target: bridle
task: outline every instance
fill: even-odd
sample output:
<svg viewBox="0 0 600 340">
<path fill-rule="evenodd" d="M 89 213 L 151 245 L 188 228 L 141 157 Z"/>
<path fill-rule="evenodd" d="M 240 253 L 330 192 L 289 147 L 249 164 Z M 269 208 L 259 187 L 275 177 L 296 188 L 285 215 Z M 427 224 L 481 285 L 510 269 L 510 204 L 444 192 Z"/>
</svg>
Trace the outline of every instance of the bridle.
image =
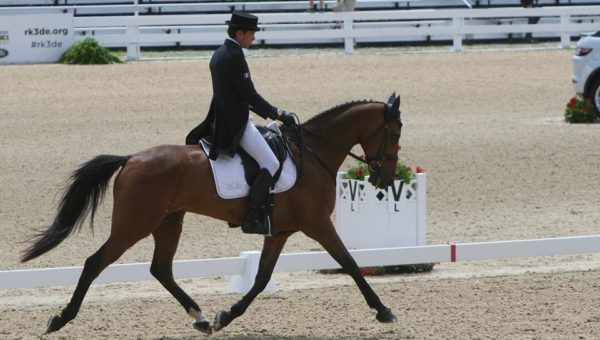
<svg viewBox="0 0 600 340">
<path fill-rule="evenodd" d="M 376 155 L 372 157 L 367 155 L 364 158 L 357 155 L 348 149 L 340 145 L 328 138 L 322 136 L 304 127 L 299 124 L 295 125 L 296 133 L 300 139 L 299 143 L 291 140 L 300 146 L 300 152 L 301 164 L 304 164 L 304 150 L 308 151 L 329 174 L 335 184 L 336 180 L 335 171 L 330 170 L 320 156 L 304 143 L 304 132 L 331 146 L 335 149 L 349 156 L 362 163 L 366 164 L 370 172 L 376 176 L 380 177 L 381 165 L 381 161 L 391 160 L 398 161 L 398 156 L 397 152 L 385 154 L 388 144 L 389 125 L 396 122 L 401 130 L 402 124 L 399 113 L 392 112 L 392 105 L 388 103 L 384 105 L 384 119 L 383 123 L 367 136 L 364 142 L 367 142 L 383 129 L 382 138 Z M 301 173 L 303 165 L 299 169 L 298 177 L 301 177 Z"/>
<path fill-rule="evenodd" d="M 384 114 L 384 122 L 363 141 L 368 142 L 377 133 L 383 128 L 383 134 L 376 156 L 372 157 L 366 155 L 365 159 L 353 157 L 366 164 L 370 172 L 374 173 L 378 176 L 381 169 L 380 161 L 391 160 L 397 163 L 398 157 L 397 152 L 389 154 L 385 154 L 385 150 L 387 149 L 388 143 L 389 125 L 392 123 L 398 123 L 400 129 L 402 128 L 402 124 L 399 113 L 397 117 L 391 111 L 390 105 L 386 103 Z M 350 151 L 348 154 L 353 155 Z"/>
</svg>

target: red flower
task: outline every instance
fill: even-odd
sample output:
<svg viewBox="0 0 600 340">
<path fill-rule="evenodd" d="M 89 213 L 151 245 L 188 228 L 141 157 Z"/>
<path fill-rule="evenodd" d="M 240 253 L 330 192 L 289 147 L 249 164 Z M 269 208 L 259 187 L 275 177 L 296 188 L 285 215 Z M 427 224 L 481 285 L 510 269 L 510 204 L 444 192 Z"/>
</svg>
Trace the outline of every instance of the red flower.
<svg viewBox="0 0 600 340">
<path fill-rule="evenodd" d="M 418 166 L 416 168 L 416 173 L 424 173 L 425 171 L 422 167 Z"/>
<path fill-rule="evenodd" d="M 577 98 L 576 97 L 572 97 L 568 104 L 569 109 L 570 108 L 574 108 L 575 107 L 577 102 Z"/>
<path fill-rule="evenodd" d="M 356 176 L 358 177 L 362 177 L 364 173 L 362 169 L 361 168 L 357 168 L 356 171 Z"/>
</svg>

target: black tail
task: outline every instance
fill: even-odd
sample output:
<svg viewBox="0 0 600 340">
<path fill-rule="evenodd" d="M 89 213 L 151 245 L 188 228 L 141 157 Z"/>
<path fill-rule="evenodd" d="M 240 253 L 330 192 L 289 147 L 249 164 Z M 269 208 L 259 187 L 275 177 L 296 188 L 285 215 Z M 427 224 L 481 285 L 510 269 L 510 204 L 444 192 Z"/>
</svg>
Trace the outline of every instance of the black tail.
<svg viewBox="0 0 600 340">
<path fill-rule="evenodd" d="M 61 199 L 56 217 L 47 230 L 39 232 L 34 238 L 34 243 L 25 250 L 21 261 L 26 262 L 43 254 L 57 246 L 75 230 L 80 228 L 87 215 L 91 211 L 91 219 L 90 224 L 93 228 L 93 221 L 96 210 L 102 200 L 111 178 L 115 172 L 127 162 L 129 156 L 100 155 L 84 164 L 71 175 L 68 188 Z"/>
</svg>

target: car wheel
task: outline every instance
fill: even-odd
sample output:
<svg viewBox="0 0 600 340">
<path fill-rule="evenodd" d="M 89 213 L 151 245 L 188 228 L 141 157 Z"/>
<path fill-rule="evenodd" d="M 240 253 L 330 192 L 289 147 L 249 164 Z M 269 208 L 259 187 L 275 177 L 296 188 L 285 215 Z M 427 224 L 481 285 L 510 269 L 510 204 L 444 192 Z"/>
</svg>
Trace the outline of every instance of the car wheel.
<svg viewBox="0 0 600 340">
<path fill-rule="evenodd" d="M 597 113 L 600 114 L 600 79 L 597 79 L 593 85 L 592 85 L 590 93 L 590 97 Z"/>
</svg>

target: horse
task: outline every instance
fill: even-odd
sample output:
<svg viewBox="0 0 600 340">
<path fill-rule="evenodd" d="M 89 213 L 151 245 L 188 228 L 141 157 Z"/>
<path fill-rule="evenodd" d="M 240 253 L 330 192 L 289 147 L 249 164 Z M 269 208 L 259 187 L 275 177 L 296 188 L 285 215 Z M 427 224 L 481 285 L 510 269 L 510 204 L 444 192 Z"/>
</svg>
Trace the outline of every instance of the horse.
<svg viewBox="0 0 600 340">
<path fill-rule="evenodd" d="M 194 320 L 194 328 L 208 335 L 225 327 L 244 313 L 252 302 L 269 282 L 277 260 L 288 237 L 298 231 L 315 240 L 328 252 L 353 279 L 371 308 L 376 310 L 376 319 L 381 322 L 394 322 L 398 319 L 383 303 L 362 275 L 361 271 L 337 234 L 330 217 L 335 207 L 336 173 L 348 154 L 358 158 L 351 150 L 357 143 L 362 147 L 370 172 L 369 182 L 378 188 L 386 188 L 393 180 L 398 159 L 398 146 L 402 124 L 400 117 L 400 97 L 392 94 L 386 102 L 359 100 L 338 105 L 292 127 L 281 126 L 282 132 L 298 170 L 298 179 L 291 189 L 275 195 L 272 224 L 278 233 L 265 237 L 255 282 L 249 292 L 227 310 L 217 312 L 211 325 L 196 302 L 175 282 L 172 271 L 172 264 L 182 229 L 184 213 L 190 212 L 207 216 L 237 225 L 241 224 L 246 210 L 247 198 L 223 199 L 218 196 L 207 156 L 198 145 L 160 145 L 128 156 L 100 155 L 81 165 L 72 175 L 60 201 L 52 224 L 32 237 L 32 244 L 23 252 L 22 263 L 31 260 L 53 249 L 75 231 L 81 229 L 83 221 L 90 215 L 90 228 L 93 228 L 94 216 L 112 177 L 119 170 L 113 185 L 113 206 L 110 235 L 103 245 L 87 259 L 70 301 L 60 313 L 49 318 L 46 333 L 58 331 L 76 317 L 88 288 L 98 275 L 138 241 L 150 235 L 154 238 L 155 246 L 150 272 L 179 303 Z"/>
</svg>

